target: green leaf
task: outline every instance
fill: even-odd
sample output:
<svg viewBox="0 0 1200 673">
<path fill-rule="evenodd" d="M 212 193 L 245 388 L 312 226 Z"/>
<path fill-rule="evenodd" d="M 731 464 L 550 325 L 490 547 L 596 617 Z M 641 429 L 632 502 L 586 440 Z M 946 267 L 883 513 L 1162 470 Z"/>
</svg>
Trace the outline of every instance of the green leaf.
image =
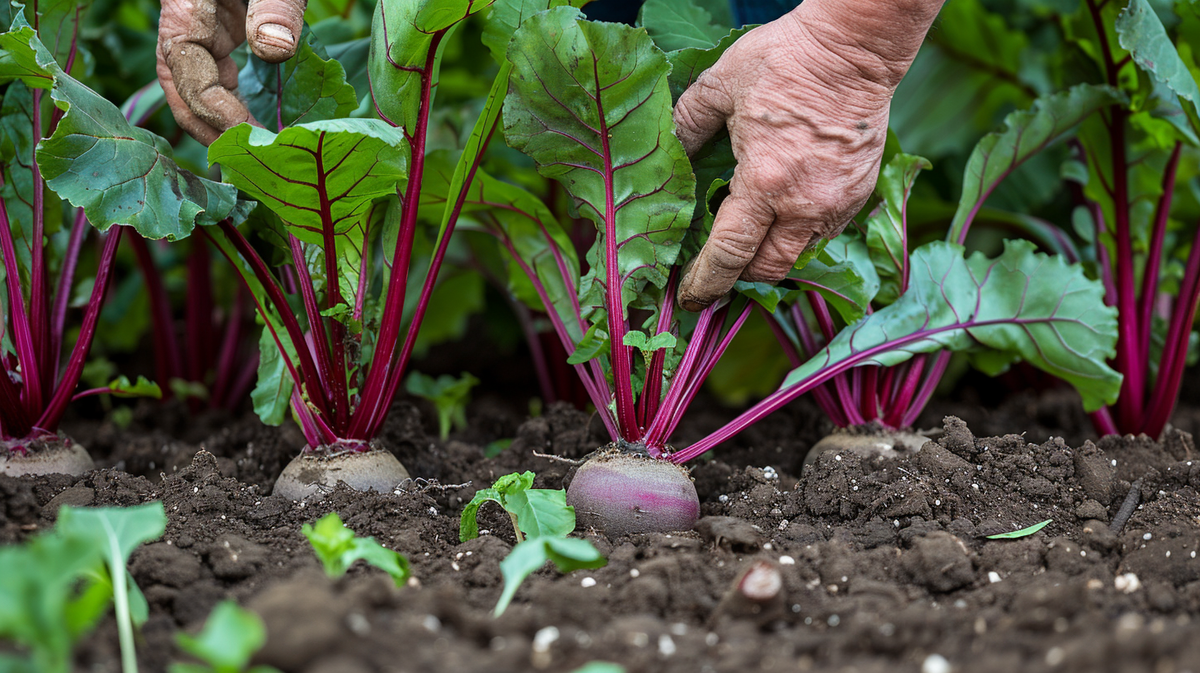
<svg viewBox="0 0 1200 673">
<path fill-rule="evenodd" d="M 88 0 L 36 0 L 25 5 L 24 10 L 25 19 L 29 24 L 38 26 L 38 34 L 41 41 L 60 67 L 65 67 L 78 30 L 80 18 L 85 17 L 92 2 Z M 83 45 L 77 45 L 76 49 L 82 49 Z"/>
<path fill-rule="evenodd" d="M 491 52 L 497 63 L 503 65 L 509 62 L 506 53 L 513 34 L 525 19 L 544 10 L 562 6 L 583 7 L 589 0 L 507 0 L 493 4 L 486 18 L 481 41 Z"/>
<path fill-rule="evenodd" d="M 563 489 L 528 489 L 513 493 L 503 498 L 505 509 L 515 516 L 519 529 L 528 537 L 557 536 L 565 537 L 575 529 L 576 521 L 574 508 L 567 505 L 565 500 L 566 494 Z"/>
<path fill-rule="evenodd" d="M 419 372 L 413 371 L 406 380 L 406 389 L 409 393 L 428 400 L 434 404 L 439 418 L 439 433 L 443 442 L 447 439 L 452 425 L 462 430 L 466 427 L 465 411 L 470 395 L 470 390 L 480 382 L 477 378 L 465 372 L 458 378 L 445 374 L 435 379 Z"/>
<path fill-rule="evenodd" d="M 370 80 L 379 113 L 385 118 L 403 127 L 411 138 L 415 133 L 421 107 L 423 73 L 429 74 L 431 91 L 436 92 L 440 57 L 437 53 L 447 33 L 471 16 L 491 6 L 494 0 L 380 0 L 377 4 L 371 29 Z"/>
<path fill-rule="evenodd" d="M 635 330 L 627 332 L 622 342 L 626 346 L 637 348 L 646 354 L 663 349 L 671 349 L 675 348 L 677 341 L 675 335 L 668 332 L 659 333 L 651 337 L 640 331 Z"/>
<path fill-rule="evenodd" d="M 909 241 L 906 222 L 908 200 L 919 171 L 932 167 L 929 161 L 921 157 L 905 154 L 897 154 L 882 170 L 876 188 L 880 203 L 867 219 L 866 243 L 882 286 L 874 298 L 883 305 L 891 304 L 903 291 L 908 273 L 908 253 Z"/>
<path fill-rule="evenodd" d="M 963 188 L 947 240 L 956 241 L 963 239 L 975 215 L 994 188 L 1020 164 L 1041 151 L 1096 110 L 1121 100 L 1120 93 L 1110 87 L 1082 84 L 1068 90 L 1039 98 L 1030 109 L 1010 113 L 1005 120 L 1005 129 L 985 136 L 973 150 L 964 173 Z"/>
<path fill-rule="evenodd" d="M 834 240 L 828 242 L 823 251 L 821 262 L 832 265 L 848 264 L 857 275 L 863 279 L 862 293 L 866 296 L 868 304 L 875 297 L 881 285 L 880 279 L 872 261 L 868 247 L 864 239 L 855 228 L 850 227 Z M 821 268 L 817 267 L 814 272 Z"/>
<path fill-rule="evenodd" d="M 494 502 L 503 506 L 501 495 L 495 488 L 479 489 L 465 507 L 460 517 L 460 541 L 464 542 L 475 538 L 479 536 L 477 517 L 479 508 L 486 502 Z"/>
<path fill-rule="evenodd" d="M 788 375 L 782 387 L 788 387 L 852 362 L 854 366 L 874 364 L 886 367 L 896 365 L 919 353 L 990 349 L 1018 354 L 1024 361 L 1076 386 L 1088 412 L 1115 401 L 1122 377 L 1105 364 L 1115 353 L 1117 311 L 1104 305 L 1102 284 L 1085 277 L 1080 265 L 1068 265 L 1059 257 L 1037 253 L 1030 242 L 1008 241 L 1002 255 L 992 260 L 979 253 L 964 259 L 962 246 L 934 242 L 913 252 L 909 290 L 891 305 L 842 330 L 825 349 Z"/>
<path fill-rule="evenodd" d="M 609 338 L 599 322 L 591 325 L 568 358 L 568 364 L 575 365 L 583 364 L 595 358 L 600 357 L 609 351 Z"/>
<path fill-rule="evenodd" d="M 626 673 L 626 668 L 618 664 L 607 662 L 590 662 L 579 668 L 571 672 L 573 673 Z"/>
<path fill-rule="evenodd" d="M 208 666 L 190 669 L 183 665 L 173 664 L 169 673 L 183 673 L 189 670 L 202 670 L 214 673 L 239 673 L 247 667 L 251 658 L 266 642 L 266 632 L 262 620 L 254 613 L 239 607 L 234 601 L 225 600 L 218 603 L 213 609 L 199 634 L 192 636 L 181 632 L 176 635 L 176 641 L 180 649 L 204 662 Z"/>
<path fill-rule="evenodd" d="M 369 216 L 372 203 L 395 194 L 406 182 L 406 144 L 400 131 L 379 120 L 344 119 L 312 122 L 288 127 L 278 134 L 244 123 L 225 132 L 209 147 L 209 164 L 220 164 L 225 178 L 266 205 L 284 221 L 288 231 L 304 242 L 316 245 L 323 244 L 322 232 L 330 231 L 341 242 L 361 251 L 364 223 Z"/>
<path fill-rule="evenodd" d="M 618 262 L 623 304 L 635 300 L 647 282 L 663 288 L 694 210 L 695 184 L 683 147 L 674 136 L 670 95 L 666 81 L 669 65 L 644 32 L 623 25 L 582 21 L 578 10 L 561 6 L 528 18 L 514 34 L 508 53 L 514 68 L 504 110 L 505 135 L 510 145 L 533 158 L 541 175 L 558 180 L 575 199 L 581 215 L 594 221 L 601 231 L 589 257 L 592 269 L 582 294 L 594 294 L 605 275 L 604 246 L 619 248 Z"/>
<path fill-rule="evenodd" d="M 498 616 L 504 612 L 524 579 L 540 568 L 548 561 L 553 561 L 560 572 L 568 572 L 579 569 L 597 568 L 605 565 L 607 561 L 591 543 L 585 540 L 555 537 L 528 538 L 514 547 L 510 553 L 500 564 L 505 584 L 502 594 L 494 610 L 494 616 Z"/>
<path fill-rule="evenodd" d="M 176 240 L 187 236 L 196 224 L 209 225 L 230 215 L 236 205 L 236 189 L 198 177 L 174 163 L 168 142 L 148 131 L 132 126 L 116 106 L 62 71 L 28 25 L 0 36 L 0 81 L 20 79 L 29 86 L 51 88 L 53 103 L 66 112 L 52 135 L 38 145 L 37 160 L 48 187 L 75 206 L 83 208 L 91 224 L 103 231 L 115 224 L 130 225 L 146 238 Z"/>
<path fill-rule="evenodd" d="M 258 371 L 256 384 L 251 393 L 251 400 L 256 414 L 266 425 L 277 426 L 283 423 L 288 411 L 294 387 L 294 383 L 278 345 L 268 328 L 264 326 L 260 334 Z M 286 334 L 280 331 L 281 338 L 287 339 Z M 292 345 L 289 338 L 287 345 Z"/>
<path fill-rule="evenodd" d="M 1048 519 L 1031 526 L 1015 531 L 993 535 L 986 536 L 987 539 L 1013 539 L 1020 538 L 1032 535 L 1040 530 L 1053 521 L 1052 519 Z"/>
<path fill-rule="evenodd" d="M 644 26 L 659 48 L 668 52 L 687 48 L 706 49 L 715 45 L 728 31 L 728 26 L 718 26 L 709 12 L 693 0 L 648 0 L 642 5 L 639 16 L 639 24 Z"/>
<path fill-rule="evenodd" d="M 362 560 L 388 573 L 397 586 L 402 586 L 411 575 L 407 559 L 399 553 L 384 547 L 371 537 L 364 538 L 356 536 L 353 531 L 345 527 L 337 513 L 331 512 L 313 524 L 304 524 L 301 531 L 310 542 L 318 558 L 322 563 L 328 576 L 334 578 L 342 576 L 355 561 Z"/>
<path fill-rule="evenodd" d="M 1200 89 L 1193 74 L 1181 57 L 1161 21 L 1148 0 L 1131 0 L 1116 20 L 1115 27 L 1121 47 L 1129 51 L 1135 63 L 1144 71 L 1168 87 L 1181 99 L 1187 102 L 1183 108 L 1194 132 L 1200 133 Z"/>
<path fill-rule="evenodd" d="M 252 115 L 269 128 L 277 128 L 281 121 L 284 127 L 301 123 L 346 117 L 358 106 L 358 99 L 354 87 L 346 82 L 346 74 L 341 64 L 328 56 L 311 31 L 305 27 L 294 57 L 281 64 L 267 63 L 251 54 L 239 76 L 238 89 Z"/>
<path fill-rule="evenodd" d="M 162 399 L 162 392 L 158 384 L 149 380 L 145 377 L 139 375 L 135 383 L 131 383 L 126 376 L 121 376 L 106 385 L 114 396 L 123 398 L 148 397 L 155 399 Z"/>
</svg>

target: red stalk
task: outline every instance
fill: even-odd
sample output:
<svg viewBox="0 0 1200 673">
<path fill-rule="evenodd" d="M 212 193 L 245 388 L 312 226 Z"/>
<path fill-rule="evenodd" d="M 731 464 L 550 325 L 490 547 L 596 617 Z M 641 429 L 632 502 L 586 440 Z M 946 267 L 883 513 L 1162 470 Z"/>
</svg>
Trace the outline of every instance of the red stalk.
<svg viewBox="0 0 1200 673">
<path fill-rule="evenodd" d="M 206 240 L 198 238 L 192 240 L 188 264 L 188 293 L 185 312 L 188 365 L 187 375 L 192 381 L 203 382 L 213 365 L 216 338 L 213 321 L 214 303 L 212 293 L 211 260 Z"/>
<path fill-rule="evenodd" d="M 293 270 L 297 277 L 297 284 L 305 310 L 313 343 L 310 349 L 315 355 L 316 363 L 320 377 L 310 387 L 319 390 L 319 394 L 324 398 L 334 371 L 329 348 L 329 343 L 316 298 L 314 286 L 307 264 L 301 242 L 294 235 L 288 234 L 288 241 L 293 259 Z"/>
<path fill-rule="evenodd" d="M 320 203 L 324 257 L 326 272 L 326 308 L 331 309 L 343 302 L 337 271 L 337 253 L 332 214 L 332 203 L 328 195 L 326 182 L 327 176 L 323 163 L 322 149 L 325 133 L 321 132 L 315 156 L 317 172 L 317 187 Z M 331 386 L 335 418 L 335 428 L 344 428 L 349 421 L 350 413 L 346 377 L 345 340 L 345 329 L 341 321 L 330 318 L 328 322 L 331 345 L 332 364 L 327 371 L 327 385 Z M 321 323 L 323 319 L 319 312 L 309 320 Z"/>
<path fill-rule="evenodd" d="M 137 235 L 132 235 L 128 242 L 134 251 L 145 282 L 150 304 L 155 346 L 156 378 L 165 387 L 164 396 L 170 396 L 170 388 L 166 385 L 171 378 L 183 377 L 183 365 L 174 329 L 170 305 L 159 273 L 156 267 L 145 239 Z"/>
<path fill-rule="evenodd" d="M 65 320 L 75 273 L 79 257 L 88 227 L 88 223 L 83 209 L 78 207 L 71 230 L 55 292 L 50 329 L 51 343 L 50 350 L 54 354 L 55 364 L 54 379 L 58 377 L 60 364 L 59 357 L 62 347 L 62 340 L 65 327 Z"/>
<path fill-rule="evenodd" d="M 4 198 L 0 195 L 0 252 L 4 259 L 6 282 L 9 298 L 9 304 L 14 346 L 22 375 L 23 405 L 28 415 L 32 417 L 41 412 L 41 392 L 37 353 L 21 286 L 15 248 Z M 1 188 L 4 180 L 0 180 Z"/>
<path fill-rule="evenodd" d="M 1151 243 L 1143 276 L 1139 300 L 1141 335 L 1141 351 L 1138 361 L 1143 369 L 1148 372 L 1150 365 L 1150 348 L 1153 320 L 1153 309 L 1158 294 L 1159 272 L 1171 205 L 1176 182 L 1177 167 L 1181 156 L 1182 143 L 1177 141 L 1165 169 L 1162 184 L 1163 192 L 1156 206 Z"/>
<path fill-rule="evenodd" d="M 1171 321 L 1159 366 L 1159 375 L 1149 406 L 1149 417 L 1133 427 L 1139 427 L 1141 431 L 1155 437 L 1160 435 L 1177 403 L 1179 389 L 1186 365 L 1189 336 L 1197 310 L 1197 302 L 1200 298 L 1200 228 L 1198 226 L 1189 255 L 1185 275 L 1172 311 Z"/>
<path fill-rule="evenodd" d="M 38 378 L 38 386 L 28 388 L 28 399 L 39 408 L 44 400 L 42 391 L 52 389 L 53 381 L 50 375 L 53 369 L 49 330 L 49 301 L 47 293 L 47 275 L 44 252 L 45 185 L 36 158 L 36 143 L 42 139 L 41 101 L 43 90 L 35 88 L 32 93 L 32 137 L 35 142 L 34 154 L 31 158 L 33 187 L 30 286 L 30 324 L 34 348 L 37 355 L 38 369 L 23 372 L 27 379 Z"/>
</svg>

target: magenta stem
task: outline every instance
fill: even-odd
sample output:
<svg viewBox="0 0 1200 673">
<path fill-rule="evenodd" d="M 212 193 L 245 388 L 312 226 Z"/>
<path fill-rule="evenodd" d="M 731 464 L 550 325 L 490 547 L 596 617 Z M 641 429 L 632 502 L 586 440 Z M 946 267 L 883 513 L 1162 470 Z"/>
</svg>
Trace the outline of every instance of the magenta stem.
<svg viewBox="0 0 1200 673">
<path fill-rule="evenodd" d="M 64 254 L 58 282 L 56 286 L 51 319 L 51 349 L 56 363 L 54 377 L 56 380 L 59 373 L 59 355 L 61 351 L 67 311 L 78 261 L 88 227 L 88 223 L 83 209 L 78 207 L 71 229 L 66 250 Z"/>
</svg>

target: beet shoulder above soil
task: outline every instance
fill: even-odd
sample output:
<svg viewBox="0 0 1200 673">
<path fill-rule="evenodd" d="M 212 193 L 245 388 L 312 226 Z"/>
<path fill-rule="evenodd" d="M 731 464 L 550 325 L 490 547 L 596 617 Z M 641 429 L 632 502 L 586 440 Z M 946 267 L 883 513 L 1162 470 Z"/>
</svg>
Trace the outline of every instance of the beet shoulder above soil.
<svg viewBox="0 0 1200 673">
<path fill-rule="evenodd" d="M 562 488 L 571 466 L 533 456 L 533 451 L 578 458 L 599 445 L 587 415 L 560 406 L 525 422 L 482 408 L 476 424 L 493 427 L 443 443 L 429 438 L 416 409 L 399 405 L 382 439 L 421 479 L 385 495 L 335 489 L 322 500 L 294 503 L 269 493 L 270 482 L 297 447 L 294 430 L 262 428 L 255 419 L 217 419 L 208 438 L 183 442 L 158 429 L 131 435 L 98 425 L 80 433 L 102 447 L 98 463 L 113 466 L 77 477 L 0 478 L 0 540 L 10 544 L 51 526 L 60 505 L 130 505 L 161 499 L 170 518 L 165 538 L 135 551 L 130 568 L 152 607 L 137 650 L 144 670 L 156 671 L 183 657 L 172 640 L 178 630 L 196 631 L 217 601 L 230 597 L 264 617 L 269 640 L 256 661 L 296 672 L 447 671 L 569 671 L 592 660 L 614 661 L 636 671 L 919 671 L 936 654 L 958 671 L 1180 671 L 1200 669 L 1200 466 L 1190 434 L 1171 430 L 1161 443 L 1142 438 L 1030 442 L 1018 434 L 979 438 L 957 417 L 946 417 L 940 437 L 913 457 L 873 460 L 827 452 L 800 475 L 805 450 L 821 435 L 805 407 L 777 416 L 692 468 L 703 514 L 695 532 L 614 538 L 579 530 L 609 558 L 607 567 L 562 575 L 546 568 L 528 579 L 503 617 L 490 617 L 503 584 L 498 565 L 514 544 L 507 515 L 486 507 L 480 517 L 481 538 L 458 543 L 458 514 L 475 489 L 510 471 L 533 469 L 539 487 Z M 326 579 L 299 528 L 330 511 L 337 511 L 349 527 L 409 556 L 416 580 L 398 589 L 378 570 L 356 566 L 340 581 Z M 753 606 L 730 599 L 730 588 L 752 563 L 778 572 L 783 584 L 775 598 Z M 116 629 L 110 618 L 78 651 L 77 670 L 119 671 Z M 514 445 L 495 459 L 483 459 L 480 439 L 492 431 L 515 433 Z M 1140 504 L 1118 534 L 1109 526 L 1137 479 Z M 1033 536 L 1002 541 L 986 538 L 1053 519 Z"/>
</svg>

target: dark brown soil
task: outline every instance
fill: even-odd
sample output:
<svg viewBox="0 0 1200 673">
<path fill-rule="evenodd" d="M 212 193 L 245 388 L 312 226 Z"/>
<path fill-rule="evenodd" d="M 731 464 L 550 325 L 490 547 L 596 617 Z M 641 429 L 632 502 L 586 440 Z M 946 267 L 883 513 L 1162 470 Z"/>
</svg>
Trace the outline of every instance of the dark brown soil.
<svg viewBox="0 0 1200 673">
<path fill-rule="evenodd" d="M 60 505 L 128 505 L 162 499 L 170 519 L 164 539 L 135 551 L 130 569 L 152 606 L 138 646 L 143 671 L 161 671 L 182 656 L 172 642 L 178 630 L 197 630 L 217 600 L 233 598 L 264 617 L 270 638 L 257 660 L 290 672 L 428 671 L 498 673 L 535 670 L 566 672 L 593 660 L 617 661 L 632 671 L 776 671 L 1141 671 L 1167 673 L 1200 669 L 1200 514 L 1200 463 L 1190 433 L 1172 430 L 1161 444 L 1142 438 L 1109 438 L 1094 444 L 1071 395 L 1053 391 L 1038 397 L 1016 397 L 990 412 L 968 402 L 933 409 L 924 419 L 943 427 L 941 437 L 914 457 L 866 462 L 855 454 L 826 453 L 801 475 L 806 450 L 829 429 L 812 406 L 798 403 L 693 466 L 704 515 L 697 532 L 609 539 L 583 531 L 609 559 L 607 567 L 562 575 L 546 568 L 529 579 L 502 618 L 490 617 L 502 585 L 498 564 L 514 543 L 507 517 L 485 507 L 480 523 L 490 534 L 459 544 L 458 511 L 476 489 L 513 470 L 534 469 L 540 487 L 561 487 L 570 465 L 533 456 L 533 451 L 579 458 L 604 441 L 596 419 L 562 406 L 524 422 L 506 399 L 485 399 L 473 406 L 471 429 L 444 443 L 436 440 L 428 414 L 407 403 L 396 406 L 382 440 L 419 479 L 386 496 L 335 490 L 324 501 L 295 504 L 269 494 L 270 483 L 304 441 L 296 430 L 263 428 L 254 417 L 188 417 L 177 408 L 141 407 L 132 430 L 78 421 L 68 430 L 90 448 L 102 469 L 82 477 L 0 478 L 0 541 L 10 543 L 51 526 Z M 350 526 L 409 556 L 418 582 L 400 589 L 378 570 L 357 566 L 342 580 L 326 579 L 299 528 L 333 510 Z M 741 571 L 764 561 L 783 575 L 782 597 L 752 610 L 726 596 Z M 110 619 L 79 648 L 77 671 L 119 671 L 115 629 Z M 713 406 L 694 413 L 682 445 L 717 427 L 730 413 Z M 1138 478 L 1141 501 L 1122 531 L 1110 533 L 1109 524 Z M 985 538 L 1053 518 L 1034 536 L 1003 541 Z M 498 458 L 482 457 L 487 441 L 516 437 Z M 1189 430 L 1200 422 L 1200 412 L 1189 406 L 1175 420 Z"/>
</svg>

